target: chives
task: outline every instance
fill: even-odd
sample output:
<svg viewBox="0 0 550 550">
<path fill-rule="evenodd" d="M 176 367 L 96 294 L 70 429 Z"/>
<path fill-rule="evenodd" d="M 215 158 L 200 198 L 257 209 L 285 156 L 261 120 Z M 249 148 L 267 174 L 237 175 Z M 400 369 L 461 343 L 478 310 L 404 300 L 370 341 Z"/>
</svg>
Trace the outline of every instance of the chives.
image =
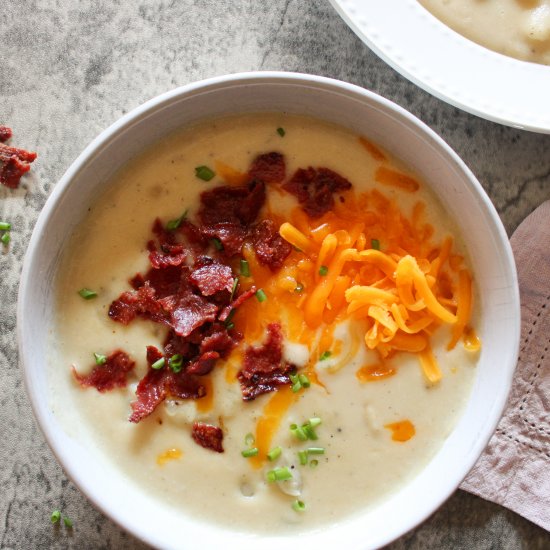
<svg viewBox="0 0 550 550">
<path fill-rule="evenodd" d="M 239 282 L 239 278 L 235 276 L 234 280 L 230 297 L 230 302 L 233 301 L 234 296 Z"/>
<path fill-rule="evenodd" d="M 292 384 L 291 388 L 294 393 L 298 392 L 302 387 L 301 381 L 299 380 L 299 376 L 295 374 L 289 374 L 289 378 Z"/>
<path fill-rule="evenodd" d="M 284 137 L 286 133 L 283 127 L 278 127 L 276 131 L 282 137 Z"/>
<path fill-rule="evenodd" d="M 240 262 L 240 272 L 242 276 L 249 277 L 250 275 L 250 271 L 249 264 L 247 260 L 241 259 Z"/>
<path fill-rule="evenodd" d="M 301 465 L 306 465 L 308 460 L 307 453 L 307 452 L 303 450 L 299 450 L 297 454 L 298 454 L 299 461 Z"/>
<path fill-rule="evenodd" d="M 105 355 L 97 353 L 94 352 L 94 356 L 96 365 L 103 365 L 107 362 L 107 358 Z"/>
<path fill-rule="evenodd" d="M 299 294 L 300 293 L 304 290 L 304 288 L 303 284 L 299 283 L 298 283 L 294 290 L 294 292 Z"/>
<path fill-rule="evenodd" d="M 216 175 L 214 171 L 207 166 L 203 165 L 202 165 L 195 168 L 195 176 L 200 179 L 204 181 L 209 181 Z"/>
<path fill-rule="evenodd" d="M 266 301 L 267 299 L 267 297 L 263 289 L 260 289 L 255 292 L 256 297 L 260 303 Z"/>
<path fill-rule="evenodd" d="M 377 239 L 371 239 L 371 248 L 376 250 L 380 250 L 380 241 Z"/>
<path fill-rule="evenodd" d="M 11 223 L 7 222 L 0 222 L 0 230 L 3 231 L 9 231 L 11 228 Z"/>
<path fill-rule="evenodd" d="M 232 323 L 231 322 L 236 312 L 236 309 L 232 309 L 228 315 L 225 321 L 226 326 L 227 326 Z"/>
<path fill-rule="evenodd" d="M 180 354 L 176 354 L 169 358 L 169 366 L 174 373 L 178 373 L 182 370 L 183 360 L 183 356 Z"/>
<path fill-rule="evenodd" d="M 306 506 L 304 502 L 300 500 L 295 500 L 292 504 L 292 509 L 297 512 L 304 512 L 306 508 Z"/>
<path fill-rule="evenodd" d="M 54 510 L 51 515 L 51 522 L 54 524 L 59 522 L 61 517 L 61 512 L 58 510 Z"/>
<path fill-rule="evenodd" d="M 244 441 L 247 446 L 253 445 L 255 442 L 255 438 L 253 434 L 252 433 L 248 433 L 245 437 Z"/>
<path fill-rule="evenodd" d="M 320 455 L 325 453 L 325 449 L 322 447 L 311 447 L 306 450 L 308 455 Z"/>
<path fill-rule="evenodd" d="M 326 276 L 328 273 L 328 267 L 324 265 L 321 265 L 319 269 L 319 275 L 322 276 Z"/>
<path fill-rule="evenodd" d="M 315 468 L 317 467 L 319 462 L 317 461 L 319 460 L 314 459 L 310 461 L 310 464 L 309 462 L 311 468 Z"/>
<path fill-rule="evenodd" d="M 328 351 L 324 351 L 320 356 L 319 360 L 322 361 L 323 361 L 329 358 L 331 355 L 332 354 L 331 351 L 327 350 Z"/>
<path fill-rule="evenodd" d="M 279 467 L 281 468 L 276 468 L 267 472 L 266 477 L 269 482 L 282 481 L 291 480 L 293 476 L 288 467 Z"/>
<path fill-rule="evenodd" d="M 274 461 L 281 456 L 282 452 L 282 449 L 279 445 L 271 450 L 267 453 L 267 457 L 269 461 Z"/>
<path fill-rule="evenodd" d="M 216 250 L 221 251 L 224 249 L 223 245 L 220 239 L 216 238 L 212 238 L 211 241 Z"/>
<path fill-rule="evenodd" d="M 161 357 L 161 358 L 154 362 L 151 366 L 153 369 L 157 370 L 161 369 L 164 366 L 165 362 L 165 358 L 163 357 Z"/>
<path fill-rule="evenodd" d="M 258 455 L 259 451 L 257 447 L 252 447 L 254 448 L 247 449 L 242 451 L 241 453 L 243 457 L 247 458 L 252 457 Z"/>
<path fill-rule="evenodd" d="M 67 528 L 71 528 L 73 527 L 73 523 L 71 519 L 65 516 L 63 519 L 64 523 Z"/>
<path fill-rule="evenodd" d="M 231 322 L 227 324 L 226 325 L 227 330 L 230 330 L 234 328 L 235 326 L 236 325 L 232 322 Z"/>
<path fill-rule="evenodd" d="M 305 424 L 302 428 L 308 439 L 312 440 L 316 440 L 319 438 L 318 437 L 313 427 L 309 424 Z"/>
<path fill-rule="evenodd" d="M 308 424 L 313 428 L 321 424 L 321 419 L 317 417 L 313 417 L 309 419 Z"/>
<path fill-rule="evenodd" d="M 306 441 L 308 438 L 308 436 L 304 430 L 304 426 L 299 426 L 295 424 L 291 424 L 290 429 L 291 433 L 298 439 L 302 441 Z"/>
<path fill-rule="evenodd" d="M 82 288 L 82 289 L 78 291 L 78 293 L 83 299 L 88 300 L 95 298 L 98 294 L 94 291 L 87 288 Z"/>
<path fill-rule="evenodd" d="M 179 227 L 183 221 L 187 218 L 188 210 L 188 208 L 181 216 L 175 219 L 169 221 L 166 225 L 166 230 L 171 231 L 173 231 Z"/>
<path fill-rule="evenodd" d="M 311 384 L 311 383 L 307 375 L 303 374 L 299 374 L 301 375 L 298 375 L 298 379 L 302 387 L 307 388 L 309 388 Z"/>
<path fill-rule="evenodd" d="M 0 237 L 0 241 L 5 245 L 8 245 L 11 239 L 10 233 L 11 232 L 7 231 Z"/>
</svg>

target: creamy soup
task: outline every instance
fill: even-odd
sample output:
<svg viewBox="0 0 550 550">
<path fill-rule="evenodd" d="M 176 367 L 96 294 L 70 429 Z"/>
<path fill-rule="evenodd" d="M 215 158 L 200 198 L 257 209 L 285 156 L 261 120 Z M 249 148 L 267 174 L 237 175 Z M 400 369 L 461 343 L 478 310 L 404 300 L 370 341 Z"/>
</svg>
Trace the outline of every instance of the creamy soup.
<svg viewBox="0 0 550 550">
<path fill-rule="evenodd" d="M 550 0 L 418 0 L 421 4 L 439 19 L 454 30 L 475 42 L 492 50 L 514 58 L 546 65 L 550 64 Z"/>
<path fill-rule="evenodd" d="M 333 294 L 322 304 L 325 323 L 295 321 L 296 311 L 329 276 L 333 265 L 327 252 L 326 265 L 314 266 L 315 252 L 294 249 L 280 271 L 257 267 L 249 250 L 249 277 L 234 269 L 244 286 L 249 278 L 264 288 L 264 300 L 257 294 L 236 310 L 233 321 L 245 337 L 226 360 L 219 360 L 208 378 L 207 395 L 197 400 L 168 398 L 137 424 L 128 421 L 138 381 L 146 372 L 145 346 L 152 345 L 162 350 L 167 328 L 146 319 L 137 319 L 125 326 L 108 318 L 109 305 L 130 288 L 128 279 L 148 270 L 147 244 L 154 219 L 176 220 L 187 210 L 187 219 L 196 222 L 200 193 L 225 184 L 221 174 L 245 174 L 256 155 L 275 150 L 285 158 L 287 179 L 300 168 L 325 166 L 350 181 L 354 190 L 335 196 L 335 208 L 344 222 L 348 211 L 361 214 L 361 193 L 372 193 L 387 217 L 399 212 L 411 222 L 402 238 L 409 239 L 423 228 L 424 242 L 436 243 L 428 259 L 417 258 L 422 271 L 430 270 L 453 235 L 452 249 L 446 248 L 445 273 L 450 285 L 469 261 L 454 227 L 428 189 L 386 152 L 340 127 L 308 118 L 279 114 L 259 114 L 210 121 L 170 136 L 129 163 L 113 180 L 75 232 L 60 267 L 57 283 L 58 313 L 49 371 L 52 409 L 69 432 L 109 460 L 135 484 L 185 513 L 238 530 L 280 534 L 326 526 L 376 505 L 405 485 L 426 466 L 451 432 L 469 396 L 476 370 L 475 315 L 453 350 L 447 350 L 454 326 L 437 321 L 422 333 L 428 340 L 439 375 L 434 377 L 423 353 L 397 351 L 375 345 L 374 321 L 346 313 L 350 304 L 340 304 L 339 317 L 329 319 L 337 306 Z M 244 402 L 237 376 L 247 347 L 265 342 L 267 324 L 278 319 L 283 330 L 283 357 L 308 376 Z M 125 387 L 103 392 L 81 387 L 71 372 L 71 364 L 83 375 L 94 368 L 94 353 L 107 355 L 117 348 L 126 351 L 136 363 Z M 329 231 L 302 213 L 295 197 L 272 184 L 267 186 L 267 201 L 259 217 L 268 211 L 277 222 L 310 223 L 316 232 Z M 190 435 L 196 420 L 223 428 L 223 453 L 199 446 Z M 350 242 L 357 251 L 387 250 L 389 237 L 383 234 L 369 235 L 364 222 Z M 360 264 L 337 279 L 351 287 L 360 274 Z M 293 425 L 311 427 L 318 438 L 302 440 Z M 195 175 L 197 166 L 207 167 L 217 174 L 208 182 Z M 440 300 L 447 312 L 456 312 L 456 299 L 449 296 Z M 77 292 L 86 287 L 98 295 L 86 301 Z M 292 477 L 273 481 L 274 471 Z M 299 283 L 299 268 L 307 284 Z M 371 347 L 365 344 L 368 330 Z"/>
</svg>

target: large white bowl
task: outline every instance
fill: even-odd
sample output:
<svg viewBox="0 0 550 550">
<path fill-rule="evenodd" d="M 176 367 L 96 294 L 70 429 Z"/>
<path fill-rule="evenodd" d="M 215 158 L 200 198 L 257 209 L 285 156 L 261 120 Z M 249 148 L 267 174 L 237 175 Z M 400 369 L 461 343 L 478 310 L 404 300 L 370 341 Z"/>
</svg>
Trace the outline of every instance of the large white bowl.
<svg viewBox="0 0 550 550">
<path fill-rule="evenodd" d="M 257 550 L 288 548 L 373 548 L 390 542 L 423 521 L 455 490 L 485 447 L 503 410 L 517 359 L 520 316 L 518 290 L 512 252 L 497 213 L 479 183 L 455 153 L 425 125 L 398 106 L 359 87 L 326 78 L 290 73 L 249 73 L 221 77 L 187 85 L 153 99 L 129 113 L 98 136 L 74 162 L 56 186 L 40 216 L 32 236 L 22 272 L 18 308 L 19 347 L 27 389 L 36 416 L 48 442 L 67 474 L 95 505 L 123 527 L 147 543 L 164 548 L 185 548 Z M 306 114 L 337 123 L 373 140 L 395 154 L 427 181 L 459 228 L 474 264 L 473 269 L 480 296 L 482 348 L 475 385 L 463 415 L 439 452 L 420 475 L 377 508 L 346 521 L 292 538 L 249 535 L 194 521 L 159 502 L 129 482 L 115 466 L 96 459 L 96 454 L 66 432 L 51 411 L 45 361 L 54 314 L 54 280 L 63 248 L 92 201 L 104 191 L 110 176 L 130 159 L 171 131 L 206 117 L 258 111 L 281 111 Z"/>
</svg>

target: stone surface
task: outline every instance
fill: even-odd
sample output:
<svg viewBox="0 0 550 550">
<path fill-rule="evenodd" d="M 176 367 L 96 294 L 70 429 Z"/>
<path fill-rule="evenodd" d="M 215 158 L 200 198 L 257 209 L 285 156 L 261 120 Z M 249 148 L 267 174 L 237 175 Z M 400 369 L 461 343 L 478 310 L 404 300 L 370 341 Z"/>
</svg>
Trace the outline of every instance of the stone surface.
<svg viewBox="0 0 550 550">
<path fill-rule="evenodd" d="M 24 253 L 38 213 L 61 175 L 92 138 L 122 115 L 149 98 L 174 87 L 206 77 L 247 70 L 284 70 L 319 74 L 349 81 L 381 94 L 408 109 L 440 134 L 469 165 L 491 197 L 509 233 L 538 205 L 550 197 L 550 136 L 533 134 L 482 120 L 448 105 L 420 90 L 381 61 L 350 31 L 325 0 L 221 1 L 97 0 L 78 2 L 67 0 L 3 0 L 0 17 L 0 121 L 14 128 L 13 143 L 39 152 L 39 158 L 19 190 L 0 189 L 0 218 L 13 223 L 12 244 L 0 251 L 0 500 L 0 549 L 64 548 L 125 549 L 145 547 L 99 513 L 63 474 L 36 425 L 23 386 L 16 347 L 15 316 L 18 280 Z M 458 490 L 431 519 L 392 545 L 391 549 L 459 548 L 549 548 L 549 534 L 503 508 Z M 54 508 L 61 508 L 75 521 L 73 530 L 51 526 L 49 516 Z"/>
</svg>

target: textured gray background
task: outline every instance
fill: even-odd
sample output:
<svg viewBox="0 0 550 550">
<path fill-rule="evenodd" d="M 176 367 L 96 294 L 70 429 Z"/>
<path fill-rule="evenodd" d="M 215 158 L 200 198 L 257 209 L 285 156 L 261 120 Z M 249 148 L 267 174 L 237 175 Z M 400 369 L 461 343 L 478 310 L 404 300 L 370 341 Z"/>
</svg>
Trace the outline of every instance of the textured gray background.
<svg viewBox="0 0 550 550">
<path fill-rule="evenodd" d="M 252 70 L 288 70 L 324 75 L 352 82 L 381 94 L 408 109 L 440 134 L 468 164 L 490 195 L 509 233 L 538 205 L 550 197 L 550 138 L 501 126 L 466 114 L 426 94 L 385 65 L 348 29 L 325 0 L 219 1 L 161 0 L 0 0 L 0 121 L 14 128 L 16 144 L 40 153 L 31 173 L 19 190 L 0 189 L 0 219 L 13 222 L 12 245 L 0 254 L 0 548 L 28 549 L 39 548 L 144 548 L 141 544 L 96 511 L 64 475 L 36 427 L 22 383 L 16 346 L 15 313 L 18 281 L 22 260 L 36 217 L 56 182 L 89 141 L 124 113 L 157 94 L 198 79 L 228 73 Z M 392 545 L 392 550 L 435 548 L 550 548 L 550 535 L 512 512 L 458 490 L 427 522 Z M 76 523 L 72 531 L 51 526 L 49 516 L 54 507 L 63 509 Z"/>
</svg>

